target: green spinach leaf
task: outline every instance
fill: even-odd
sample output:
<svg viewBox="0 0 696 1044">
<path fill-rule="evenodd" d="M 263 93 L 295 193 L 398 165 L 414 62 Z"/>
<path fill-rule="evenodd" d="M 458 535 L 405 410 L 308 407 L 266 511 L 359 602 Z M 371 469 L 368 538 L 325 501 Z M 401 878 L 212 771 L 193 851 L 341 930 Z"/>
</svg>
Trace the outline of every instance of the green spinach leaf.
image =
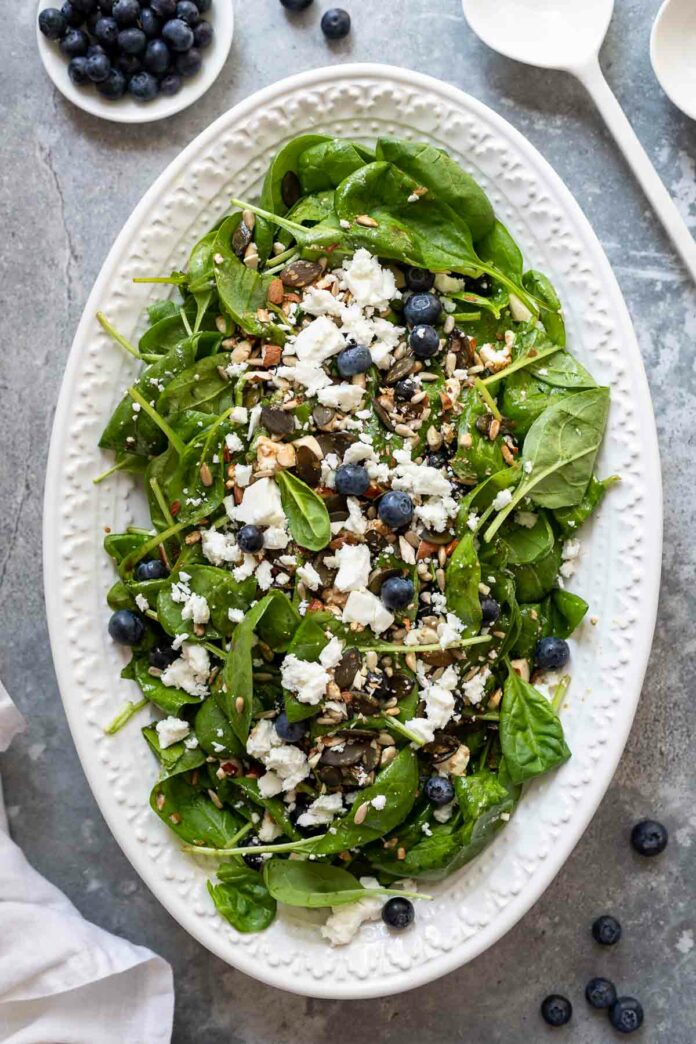
<svg viewBox="0 0 696 1044">
<path fill-rule="evenodd" d="M 281 470 L 275 477 L 280 490 L 282 504 L 293 539 L 302 547 L 315 551 L 323 549 L 330 542 L 331 532 L 329 514 L 324 502 L 308 485 L 291 473 Z"/>
<path fill-rule="evenodd" d="M 519 784 L 551 770 L 567 760 L 571 753 L 565 741 L 561 722 L 547 699 L 531 685 L 509 668 L 500 712 L 499 731 L 501 746 L 510 778 L 513 783 Z"/>
<path fill-rule="evenodd" d="M 276 902 L 270 895 L 259 872 L 235 861 L 224 864 L 217 871 L 218 885 L 208 881 L 207 887 L 217 910 L 236 930 L 245 933 L 257 932 L 265 929 L 274 921 L 276 910 Z"/>
</svg>

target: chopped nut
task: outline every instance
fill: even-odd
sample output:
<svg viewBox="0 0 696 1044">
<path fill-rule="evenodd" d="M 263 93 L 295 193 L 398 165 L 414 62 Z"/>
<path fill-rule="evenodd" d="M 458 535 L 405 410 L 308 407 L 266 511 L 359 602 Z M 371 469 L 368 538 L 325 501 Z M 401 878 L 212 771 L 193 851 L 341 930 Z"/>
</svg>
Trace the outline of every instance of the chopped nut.
<svg viewBox="0 0 696 1044">
<path fill-rule="evenodd" d="M 358 808 L 355 813 L 354 818 L 354 823 L 358 825 L 362 824 L 366 818 L 369 807 L 369 802 L 363 802 Z"/>
<path fill-rule="evenodd" d="M 271 304 L 278 305 L 282 304 L 284 298 L 285 290 L 282 280 L 276 276 L 269 285 L 267 293 L 267 299 Z"/>
<path fill-rule="evenodd" d="M 378 227 L 378 223 L 375 219 L 368 215 L 364 214 L 356 217 L 356 222 L 362 226 L 367 227 Z"/>
<path fill-rule="evenodd" d="M 529 660 L 525 659 L 510 660 L 510 665 L 522 680 L 528 682 L 530 678 Z"/>
<path fill-rule="evenodd" d="M 201 481 L 205 487 L 209 487 L 213 485 L 214 479 L 210 467 L 205 461 L 200 467 L 199 472 Z"/>
<path fill-rule="evenodd" d="M 243 697 L 240 696 L 235 699 L 235 708 L 237 713 L 241 714 L 244 710 L 245 702 Z"/>
<path fill-rule="evenodd" d="M 185 544 L 189 545 L 193 545 L 201 540 L 201 534 L 199 530 L 195 530 L 185 536 Z"/>
<path fill-rule="evenodd" d="M 281 347 L 273 344 L 265 344 L 262 349 L 262 355 L 261 366 L 265 368 L 269 368 L 277 366 L 280 364 L 282 353 Z"/>
</svg>

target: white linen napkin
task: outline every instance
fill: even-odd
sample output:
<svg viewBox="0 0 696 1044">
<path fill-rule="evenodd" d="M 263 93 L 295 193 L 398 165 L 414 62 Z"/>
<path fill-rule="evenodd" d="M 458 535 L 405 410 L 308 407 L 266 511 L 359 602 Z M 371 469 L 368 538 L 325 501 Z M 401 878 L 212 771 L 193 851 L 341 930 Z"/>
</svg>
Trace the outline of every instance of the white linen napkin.
<svg viewBox="0 0 696 1044">
<path fill-rule="evenodd" d="M 10 838 L 0 788 L 0 1040 L 5 1044 L 167 1044 L 171 1037 L 174 1000 L 172 974 L 169 964 L 151 951 L 114 936 L 85 920 L 68 899 L 34 870 Z M 0 682 L 0 751 L 6 750 L 14 736 L 25 728 L 24 720 Z"/>
</svg>

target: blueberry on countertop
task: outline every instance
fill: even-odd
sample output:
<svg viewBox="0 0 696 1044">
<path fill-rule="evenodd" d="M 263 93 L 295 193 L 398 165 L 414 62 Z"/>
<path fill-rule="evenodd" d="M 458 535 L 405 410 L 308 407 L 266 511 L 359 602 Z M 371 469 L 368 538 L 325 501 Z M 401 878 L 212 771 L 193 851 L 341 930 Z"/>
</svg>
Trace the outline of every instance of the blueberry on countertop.
<svg viewBox="0 0 696 1044">
<path fill-rule="evenodd" d="M 139 562 L 135 570 L 135 579 L 140 582 L 163 579 L 168 576 L 168 571 L 160 559 L 152 559 Z"/>
<path fill-rule="evenodd" d="M 438 806 L 442 806 L 449 803 L 454 799 L 455 795 L 454 787 L 449 778 L 438 775 L 433 775 L 425 782 L 424 792 L 427 799 L 433 804 Z"/>
<path fill-rule="evenodd" d="M 335 474 L 335 488 L 337 493 L 347 496 L 360 496 L 364 494 L 368 488 L 370 481 L 367 470 L 364 466 L 356 464 L 340 465 Z"/>
<path fill-rule="evenodd" d="M 91 82 L 87 72 L 87 65 L 88 59 L 84 56 L 79 56 L 70 60 L 68 67 L 68 74 L 71 81 L 75 86 L 83 86 Z"/>
<path fill-rule="evenodd" d="M 345 348 L 337 357 L 336 362 L 339 374 L 343 377 L 351 377 L 365 372 L 370 369 L 372 362 L 372 358 L 369 349 L 363 346 L 356 345 Z"/>
<path fill-rule="evenodd" d="M 179 54 L 175 58 L 176 70 L 183 78 L 190 78 L 198 73 L 202 65 L 202 57 L 197 48 L 193 47 L 187 51 Z"/>
<path fill-rule="evenodd" d="M 405 276 L 408 288 L 416 293 L 421 293 L 429 291 L 434 286 L 434 274 L 425 269 L 411 267 L 407 269 Z"/>
<path fill-rule="evenodd" d="M 38 21 L 40 32 L 50 40 L 59 40 L 64 34 L 68 26 L 68 23 L 63 13 L 56 8 L 46 8 L 40 12 Z"/>
<path fill-rule="evenodd" d="M 414 921 L 415 913 L 413 903 L 408 899 L 401 897 L 391 897 L 384 905 L 382 911 L 382 919 L 388 927 L 398 930 L 404 930 Z"/>
<path fill-rule="evenodd" d="M 438 297 L 431 292 L 413 293 L 405 302 L 403 311 L 405 321 L 411 326 L 424 325 L 431 326 L 438 321 L 443 307 Z"/>
<path fill-rule="evenodd" d="M 147 72 L 143 71 L 137 73 L 130 78 L 127 85 L 129 93 L 138 101 L 150 101 L 157 95 L 159 88 L 158 82 L 154 76 Z"/>
<path fill-rule="evenodd" d="M 595 977 L 588 982 L 585 989 L 585 996 L 589 1004 L 596 1009 L 608 1009 L 615 1001 L 617 997 L 615 985 L 609 980 L 601 977 Z"/>
<path fill-rule="evenodd" d="M 411 331 L 409 337 L 409 344 L 417 358 L 422 359 L 426 359 L 431 358 L 437 354 L 440 348 L 440 340 L 438 332 L 433 326 L 425 325 L 417 325 Z"/>
<path fill-rule="evenodd" d="M 86 34 L 80 29 L 68 29 L 60 41 L 59 48 L 66 58 L 73 58 L 85 55 L 89 44 L 89 40 Z"/>
<path fill-rule="evenodd" d="M 304 10 L 310 6 L 313 0 L 280 0 L 283 7 L 287 10 L 293 12 L 298 12 Z"/>
<path fill-rule="evenodd" d="M 619 941 L 622 931 L 620 923 L 610 915 L 601 915 L 592 923 L 592 934 L 594 939 L 602 945 L 609 946 L 614 945 Z"/>
<path fill-rule="evenodd" d="M 242 527 L 237 534 L 237 542 L 240 549 L 245 553 L 254 553 L 260 551 L 263 546 L 263 533 L 260 528 L 253 524 L 249 524 Z"/>
<path fill-rule="evenodd" d="M 138 644 L 141 640 L 145 632 L 145 625 L 140 615 L 128 609 L 120 609 L 113 613 L 109 621 L 108 630 L 110 637 L 117 643 L 130 646 Z"/>
<path fill-rule="evenodd" d="M 182 53 L 188 50 L 193 46 L 194 38 L 193 31 L 190 26 L 180 19 L 175 18 L 166 22 L 162 29 L 162 37 L 172 50 Z"/>
<path fill-rule="evenodd" d="M 540 638 L 535 647 L 535 662 L 537 667 L 541 669 L 557 669 L 567 665 L 570 655 L 570 650 L 567 642 L 563 639 L 552 636 Z"/>
<path fill-rule="evenodd" d="M 321 20 L 321 27 L 322 31 L 327 38 L 333 40 L 342 39 L 350 33 L 351 23 L 350 15 L 344 9 L 336 8 L 331 8 L 324 13 Z"/>
<path fill-rule="evenodd" d="M 625 1034 L 632 1033 L 641 1027 L 644 1019 L 644 1014 L 642 1006 L 638 1000 L 631 997 L 626 996 L 617 998 L 609 1009 L 609 1020 L 614 1029 Z"/>
<path fill-rule="evenodd" d="M 500 604 L 493 598 L 487 595 L 480 595 L 479 598 L 481 608 L 483 625 L 491 625 L 496 622 L 500 615 Z"/>
<path fill-rule="evenodd" d="M 213 40 L 214 32 L 212 25 L 205 20 L 201 20 L 194 28 L 194 46 L 200 49 L 204 49 L 210 46 Z"/>
<path fill-rule="evenodd" d="M 281 712 L 274 722 L 275 731 L 282 740 L 289 743 L 295 743 L 300 741 L 304 736 L 306 732 L 306 721 L 290 722 L 285 712 Z"/>
<path fill-rule="evenodd" d="M 378 506 L 379 519 L 392 529 L 398 529 L 408 524 L 413 516 L 414 506 L 411 497 L 404 491 L 390 490 L 380 498 Z"/>
<path fill-rule="evenodd" d="M 413 582 L 409 578 L 395 576 L 385 580 L 380 589 L 380 598 L 385 607 L 390 610 L 403 610 L 412 602 L 415 591 Z"/>
<path fill-rule="evenodd" d="M 631 835 L 631 844 L 637 853 L 644 856 L 654 856 L 659 854 L 666 848 L 668 841 L 668 833 L 665 827 L 659 822 L 647 819 L 639 822 L 634 826 Z"/>
<path fill-rule="evenodd" d="M 572 1004 L 567 998 L 561 995 L 553 994 L 546 997 L 543 1001 L 540 1008 L 542 1017 L 547 1024 L 554 1027 L 559 1027 L 568 1023 L 572 1016 Z"/>
</svg>

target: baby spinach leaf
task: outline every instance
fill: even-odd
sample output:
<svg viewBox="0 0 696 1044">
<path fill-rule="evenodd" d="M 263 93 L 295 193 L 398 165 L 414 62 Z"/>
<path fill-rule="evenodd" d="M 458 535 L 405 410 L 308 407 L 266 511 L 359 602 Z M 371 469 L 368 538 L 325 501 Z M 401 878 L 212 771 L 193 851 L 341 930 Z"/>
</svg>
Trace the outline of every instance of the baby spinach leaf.
<svg viewBox="0 0 696 1044">
<path fill-rule="evenodd" d="M 474 179 L 461 168 L 445 151 L 428 144 L 381 137 L 377 146 L 377 159 L 388 161 L 410 176 L 420 186 L 426 187 L 451 208 L 469 226 L 474 243 L 491 230 L 494 220 L 493 209 L 486 195 Z"/>
<path fill-rule="evenodd" d="M 285 335 L 276 325 L 260 321 L 257 315 L 258 310 L 266 307 L 268 289 L 272 276 L 262 274 L 242 262 L 236 255 L 231 244 L 231 236 L 239 223 L 241 215 L 235 214 L 223 222 L 218 231 L 213 247 L 213 257 L 218 259 L 214 264 L 214 277 L 221 307 L 243 331 L 253 336 L 262 336 L 267 340 L 282 345 Z"/>
<path fill-rule="evenodd" d="M 243 822 L 227 809 L 219 809 L 205 793 L 186 781 L 181 773 L 156 783 L 151 794 L 150 803 L 152 808 L 167 826 L 182 839 L 194 845 L 222 848 L 228 846 L 240 828 Z"/>
<path fill-rule="evenodd" d="M 291 210 L 288 215 L 292 220 L 302 224 L 314 225 L 324 221 L 331 217 L 335 218 L 334 209 L 334 193 L 332 189 L 308 195 L 302 198 Z"/>
<path fill-rule="evenodd" d="M 274 921 L 276 910 L 276 902 L 270 895 L 259 872 L 235 861 L 224 864 L 217 871 L 218 884 L 207 883 L 208 890 L 219 913 L 238 931 L 245 933 L 257 932 L 265 929 Z"/>
<path fill-rule="evenodd" d="M 551 385 L 558 388 L 577 389 L 588 389 L 597 387 L 596 383 L 592 377 L 570 353 L 563 351 L 559 351 L 544 359 L 531 363 L 528 369 L 530 374 L 538 381 L 545 385 Z"/>
<path fill-rule="evenodd" d="M 588 610 L 588 603 L 578 595 L 563 589 L 555 589 L 550 593 L 547 611 L 549 624 L 549 634 L 563 639 L 570 637 L 582 621 Z"/>
<path fill-rule="evenodd" d="M 270 894 L 279 902 L 289 905 L 313 909 L 344 905 L 358 901 L 368 895 L 396 894 L 387 889 L 377 888 L 366 889 L 355 876 L 343 868 L 305 860 L 271 859 L 264 864 L 263 878 Z"/>
<path fill-rule="evenodd" d="M 289 818 L 285 804 L 280 798 L 268 798 L 261 795 L 257 780 L 247 776 L 236 776 L 229 779 L 229 791 L 239 790 L 253 804 L 267 811 L 276 824 L 282 829 L 285 835 L 293 840 L 299 840 L 301 836 Z"/>
<path fill-rule="evenodd" d="M 533 295 L 540 306 L 540 319 L 552 342 L 561 346 L 566 346 L 566 332 L 561 310 L 561 303 L 551 281 L 542 273 L 535 270 L 530 270 L 524 273 L 522 280 L 524 287 Z"/>
<path fill-rule="evenodd" d="M 199 742 L 200 747 L 207 755 L 219 758 L 240 756 L 244 753 L 244 749 L 223 712 L 218 705 L 215 696 L 211 696 L 202 703 L 196 714 L 194 721 L 194 730 Z"/>
<path fill-rule="evenodd" d="M 411 747 L 404 747 L 389 765 L 379 773 L 374 783 L 360 791 L 349 811 L 343 818 L 334 822 L 334 833 L 327 833 L 310 848 L 313 854 L 329 854 L 364 845 L 384 835 L 405 819 L 414 803 L 418 787 L 418 761 Z M 355 823 L 355 814 L 365 803 L 368 810 L 361 823 Z M 383 796 L 387 799 L 383 809 L 375 808 L 371 803 L 375 798 Z"/>
<path fill-rule="evenodd" d="M 293 539 L 302 547 L 315 551 L 321 550 L 329 543 L 331 536 L 330 519 L 325 503 L 308 485 L 291 473 L 281 470 L 275 477 L 280 490 L 282 504 Z"/>
<path fill-rule="evenodd" d="M 287 652 L 293 654 L 302 660 L 313 662 L 317 661 L 321 652 L 328 642 L 324 629 L 320 622 L 315 618 L 315 614 L 307 614 L 301 620 L 288 647 Z M 321 705 L 312 705 L 299 701 L 295 695 L 285 691 L 284 696 L 285 710 L 289 721 L 294 722 L 300 721 L 318 714 L 321 709 Z"/>
<path fill-rule="evenodd" d="M 563 535 L 567 537 L 573 537 L 602 501 L 607 490 L 619 481 L 618 476 L 612 476 L 603 480 L 599 480 L 593 475 L 582 499 L 578 504 L 572 507 L 556 509 L 553 513 L 554 519 L 560 528 Z"/>
<path fill-rule="evenodd" d="M 152 326 L 162 319 L 178 314 L 180 305 L 170 299 L 162 299 L 151 303 L 146 307 L 149 323 Z"/>
<path fill-rule="evenodd" d="M 477 429 L 476 422 L 487 415 L 489 411 L 476 392 L 472 388 L 465 394 L 464 407 L 459 419 L 457 451 L 451 461 L 451 465 L 457 477 L 464 483 L 475 484 L 504 468 L 504 460 L 499 439 L 491 441 Z"/>
<path fill-rule="evenodd" d="M 227 376 L 220 375 L 230 363 L 229 354 L 222 353 L 204 357 L 183 371 L 171 381 L 158 397 L 156 407 L 158 412 L 164 417 L 171 418 L 174 425 L 176 416 L 194 410 L 206 414 L 218 415 L 232 406 L 234 385 Z"/>
<path fill-rule="evenodd" d="M 134 677 L 146 697 L 168 715 L 178 716 L 181 710 L 187 705 L 200 703 L 200 698 L 189 694 L 178 688 L 164 685 L 160 678 L 149 673 L 149 665 L 147 654 L 135 653 L 133 660 Z"/>
<path fill-rule="evenodd" d="M 499 271 L 504 273 L 516 282 L 521 282 L 523 270 L 523 259 L 521 251 L 505 226 L 496 219 L 488 232 L 477 244 L 478 253 L 482 260 L 490 262 L 495 265 Z"/>
<path fill-rule="evenodd" d="M 255 597 L 256 591 L 256 582 L 252 576 L 241 582 L 235 581 L 230 573 L 225 570 L 208 565 L 188 565 L 185 570 L 190 577 L 188 584 L 192 592 L 205 598 L 210 610 L 210 622 L 206 625 L 206 636 L 208 640 L 232 633 L 235 625 L 229 619 L 229 609 L 246 611 Z M 192 632 L 193 624 L 191 620 L 182 618 L 183 604 L 175 601 L 172 596 L 172 585 L 168 584 L 160 591 L 157 602 L 157 611 L 160 624 L 168 634 L 173 635 Z M 172 578 L 173 583 L 178 580 L 175 574 Z"/>
<path fill-rule="evenodd" d="M 587 613 L 588 605 L 581 597 L 565 590 L 556 588 L 551 591 L 549 595 L 540 602 L 520 605 L 520 630 L 510 654 L 516 658 L 533 658 L 537 641 L 544 637 L 553 636 L 566 639 L 570 637 Z"/>
<path fill-rule="evenodd" d="M 551 544 L 548 550 L 530 561 L 520 564 L 509 563 L 508 568 L 515 579 L 517 599 L 522 603 L 537 602 L 548 594 L 556 582 L 561 562 L 562 549 L 559 541 Z"/>
<path fill-rule="evenodd" d="M 225 437 L 232 429 L 224 414 L 208 430 L 203 430 L 187 444 L 173 472 L 162 478 L 165 483 L 163 489 L 171 510 L 178 523 L 193 524 L 210 515 L 220 507 L 227 491 L 225 486 L 226 468 L 224 457 Z"/>
<path fill-rule="evenodd" d="M 513 425 L 517 437 L 524 436 L 534 422 L 552 403 L 568 396 L 573 390 L 544 384 L 525 369 L 511 374 L 504 381 L 502 391 L 501 412 Z"/>
<path fill-rule="evenodd" d="M 509 666 L 507 679 L 505 683 L 499 723 L 500 742 L 511 782 L 519 784 L 551 770 L 572 756 L 564 738 L 561 722 L 547 699 L 530 684 L 526 682 Z"/>
<path fill-rule="evenodd" d="M 518 524 L 505 532 L 501 539 L 507 552 L 507 565 L 512 566 L 525 565 L 536 561 L 547 555 L 553 547 L 555 540 L 553 531 L 546 515 L 543 511 L 539 511 L 533 526 L 529 528 Z"/>
<path fill-rule="evenodd" d="M 280 215 L 285 214 L 290 207 L 283 197 L 283 181 L 289 173 L 295 175 L 299 179 L 299 166 L 300 158 L 305 151 L 323 143 L 333 140 L 326 135 L 310 133 L 293 138 L 280 149 L 272 161 L 267 172 L 261 194 L 260 201 L 261 207 Z"/>
<path fill-rule="evenodd" d="M 204 764 L 205 758 L 201 751 L 197 749 L 191 750 L 185 747 L 184 743 L 181 741 L 164 748 L 161 747 L 155 724 L 144 727 L 141 731 L 150 748 L 160 761 L 161 767 L 160 779 L 166 779 L 181 773 L 192 771 Z"/>
<path fill-rule="evenodd" d="M 351 141 L 336 138 L 312 146 L 302 152 L 299 157 L 297 174 L 298 173 L 303 195 L 336 188 L 347 176 L 360 167 L 365 166 L 365 161 Z"/>
<path fill-rule="evenodd" d="M 466 634 L 476 634 L 480 630 L 482 615 L 479 594 L 479 585 L 481 581 L 481 570 L 475 547 L 473 533 L 467 531 L 460 539 L 447 564 L 445 590 L 448 609 L 464 622 Z"/>
</svg>

